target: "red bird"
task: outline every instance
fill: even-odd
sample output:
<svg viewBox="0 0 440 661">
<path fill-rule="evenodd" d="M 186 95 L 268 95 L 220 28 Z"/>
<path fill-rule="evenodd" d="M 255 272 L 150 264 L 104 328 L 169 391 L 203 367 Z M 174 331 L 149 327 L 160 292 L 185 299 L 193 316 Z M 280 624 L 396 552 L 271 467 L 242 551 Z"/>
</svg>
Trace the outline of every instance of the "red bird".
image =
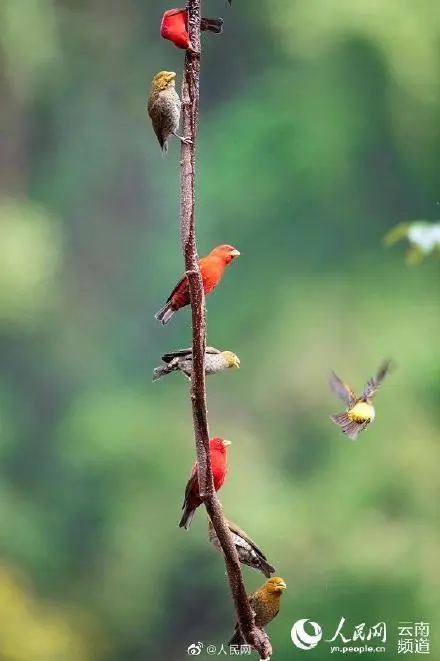
<svg viewBox="0 0 440 661">
<path fill-rule="evenodd" d="M 209 440 L 211 467 L 212 469 L 214 487 L 217 492 L 222 486 L 226 478 L 227 472 L 227 448 L 232 442 L 222 439 L 218 437 L 214 437 Z M 202 501 L 199 494 L 198 471 L 198 462 L 196 461 L 193 466 L 190 478 L 186 486 L 184 502 L 182 508 L 184 511 L 179 526 L 188 529 L 190 525 L 196 509 L 201 505 Z"/>
<path fill-rule="evenodd" d="M 162 18 L 160 33 L 162 37 L 171 41 L 179 48 L 194 50 L 190 41 L 188 31 L 188 15 L 186 9 L 175 8 L 166 11 Z M 201 31 L 210 31 L 219 34 L 223 31 L 223 18 L 205 18 L 201 17 Z"/>
<path fill-rule="evenodd" d="M 206 256 L 200 259 L 199 263 L 205 296 L 208 295 L 219 283 L 226 267 L 231 261 L 240 255 L 240 252 L 231 245 L 220 245 L 215 248 Z M 173 290 L 162 308 L 155 314 L 155 318 L 164 325 L 168 322 L 176 311 L 190 304 L 189 286 L 187 276 L 183 275 Z"/>
</svg>

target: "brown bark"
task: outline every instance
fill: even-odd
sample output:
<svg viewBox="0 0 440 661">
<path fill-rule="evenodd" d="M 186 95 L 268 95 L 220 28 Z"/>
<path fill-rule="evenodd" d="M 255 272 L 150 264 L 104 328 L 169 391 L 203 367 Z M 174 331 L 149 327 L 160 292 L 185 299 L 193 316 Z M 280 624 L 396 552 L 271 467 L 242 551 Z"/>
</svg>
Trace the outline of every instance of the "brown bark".
<svg viewBox="0 0 440 661">
<path fill-rule="evenodd" d="M 193 368 L 191 388 L 191 399 L 196 450 L 199 469 L 200 494 L 214 527 L 223 551 L 231 592 L 238 621 L 245 639 L 259 654 L 261 659 L 268 660 L 272 652 L 269 640 L 265 632 L 255 627 L 253 615 L 247 597 L 238 556 L 229 531 L 224 519 L 221 506 L 214 488 L 209 453 L 209 438 L 204 367 L 204 357 L 206 342 L 205 299 L 198 261 L 195 221 L 195 170 L 196 140 L 199 115 L 200 43 L 200 32 L 201 0 L 188 0 L 187 5 L 189 16 L 189 36 L 195 52 L 186 51 L 182 89 L 182 136 L 190 138 L 191 143 L 182 143 L 181 148 L 180 227 L 182 250 L 184 255 L 186 273 L 188 277 L 192 312 Z"/>
</svg>

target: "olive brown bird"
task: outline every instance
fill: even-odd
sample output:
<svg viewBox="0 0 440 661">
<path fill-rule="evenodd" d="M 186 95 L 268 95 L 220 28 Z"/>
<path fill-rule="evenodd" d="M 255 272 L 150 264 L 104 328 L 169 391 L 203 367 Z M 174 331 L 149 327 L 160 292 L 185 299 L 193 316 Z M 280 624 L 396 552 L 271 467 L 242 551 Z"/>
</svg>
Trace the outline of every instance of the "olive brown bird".
<svg viewBox="0 0 440 661">
<path fill-rule="evenodd" d="M 259 571 L 268 578 L 275 572 L 275 568 L 269 564 L 266 557 L 251 538 L 233 522 L 225 518 L 226 523 L 232 536 L 233 542 L 236 548 L 239 559 L 241 563 Z M 208 528 L 210 541 L 217 550 L 222 551 L 221 546 L 211 520 L 208 517 Z"/>
<path fill-rule="evenodd" d="M 329 381 L 330 386 L 334 393 L 346 404 L 347 408 L 346 412 L 333 415 L 329 418 L 338 425 L 346 436 L 352 440 L 356 440 L 359 433 L 366 429 L 369 424 L 375 420 L 375 410 L 372 404 L 372 399 L 375 395 L 380 387 L 382 382 L 392 365 L 392 360 L 386 360 L 381 365 L 376 376 L 370 379 L 366 384 L 363 391 L 358 397 L 348 385 L 344 382 L 332 371 Z"/>
<path fill-rule="evenodd" d="M 219 437 L 214 437 L 209 440 L 210 457 L 213 480 L 215 491 L 218 491 L 224 483 L 227 473 L 227 449 L 231 444 L 230 440 L 225 440 Z M 184 500 L 182 508 L 183 514 L 178 526 L 188 529 L 194 516 L 195 511 L 202 503 L 200 496 L 198 477 L 198 462 L 196 461 L 193 466 L 190 477 L 186 486 Z"/>
<path fill-rule="evenodd" d="M 199 263 L 204 292 L 207 295 L 214 290 L 222 278 L 226 267 L 241 253 L 232 246 L 227 244 L 223 244 L 216 247 L 206 256 L 200 259 Z M 160 310 L 156 313 L 155 318 L 163 325 L 167 324 L 176 311 L 190 304 L 189 284 L 187 276 L 183 275 L 176 285 Z"/>
<path fill-rule="evenodd" d="M 266 580 L 264 584 L 257 590 L 248 596 L 249 602 L 255 617 L 255 626 L 262 629 L 276 617 L 279 611 L 281 595 L 287 587 L 285 581 L 281 578 L 276 576 Z M 228 644 L 229 646 L 234 645 L 243 645 L 245 642 L 238 623 L 237 622 L 234 633 Z"/>
<path fill-rule="evenodd" d="M 187 378 L 191 381 L 191 377 L 193 364 L 192 355 L 192 348 L 190 348 L 163 354 L 162 361 L 166 364 L 153 369 L 153 382 L 173 372 L 179 371 Z M 205 374 L 209 375 L 218 373 L 227 369 L 240 368 L 240 360 L 232 351 L 221 351 L 213 347 L 208 346 L 205 351 L 204 366 Z"/>
<path fill-rule="evenodd" d="M 176 73 L 169 71 L 160 71 L 153 77 L 149 94 L 147 105 L 147 111 L 150 118 L 156 135 L 163 152 L 167 152 L 168 148 L 168 139 L 172 134 L 183 142 L 188 143 L 192 142 L 188 138 L 182 137 L 178 132 L 180 120 L 181 106 L 181 101 L 178 94 L 175 89 L 175 83 Z"/>
</svg>

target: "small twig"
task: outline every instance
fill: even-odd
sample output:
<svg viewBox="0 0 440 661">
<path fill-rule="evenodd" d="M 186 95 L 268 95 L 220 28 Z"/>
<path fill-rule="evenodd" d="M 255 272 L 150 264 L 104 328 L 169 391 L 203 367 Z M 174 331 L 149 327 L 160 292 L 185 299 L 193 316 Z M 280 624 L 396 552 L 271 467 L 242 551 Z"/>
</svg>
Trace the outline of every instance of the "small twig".
<svg viewBox="0 0 440 661">
<path fill-rule="evenodd" d="M 199 114 L 200 44 L 200 34 L 201 0 L 187 0 L 189 37 L 195 51 L 186 51 L 182 89 L 182 134 L 192 141 L 181 144 L 180 228 L 182 248 L 189 285 L 192 313 L 193 365 L 191 387 L 191 398 L 196 450 L 199 469 L 198 474 L 200 493 L 212 522 L 224 555 L 230 587 L 239 624 L 244 638 L 259 654 L 261 659 L 268 660 L 272 652 L 270 643 L 266 633 L 256 627 L 243 582 L 238 556 L 222 512 L 221 506 L 214 488 L 209 451 L 209 433 L 207 413 L 204 361 L 206 342 L 205 300 L 198 261 L 194 214 L 195 204 L 195 159 L 196 137 Z"/>
</svg>

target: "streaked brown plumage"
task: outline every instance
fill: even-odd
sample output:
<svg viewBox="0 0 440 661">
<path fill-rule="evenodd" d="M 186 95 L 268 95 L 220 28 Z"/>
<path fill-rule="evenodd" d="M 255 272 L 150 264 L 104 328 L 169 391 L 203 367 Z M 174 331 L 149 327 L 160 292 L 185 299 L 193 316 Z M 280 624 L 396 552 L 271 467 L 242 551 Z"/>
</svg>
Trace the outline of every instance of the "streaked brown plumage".
<svg viewBox="0 0 440 661">
<path fill-rule="evenodd" d="M 271 577 L 257 590 L 248 596 L 250 605 L 255 615 L 255 624 L 258 628 L 262 629 L 276 617 L 279 611 L 281 595 L 286 588 L 286 583 L 281 577 Z M 227 645 L 240 645 L 245 642 L 241 633 L 238 623 L 237 622 L 234 634 Z"/>
<path fill-rule="evenodd" d="M 153 382 L 175 371 L 181 371 L 190 381 L 192 370 L 192 348 L 181 350 L 162 355 L 162 360 L 167 364 L 156 367 L 153 371 Z M 229 351 L 220 351 L 213 347 L 206 347 L 204 365 L 205 363 L 205 372 L 208 376 L 230 368 L 239 368 L 240 364 L 239 358 L 233 353 Z"/>
<path fill-rule="evenodd" d="M 233 538 L 234 543 L 241 563 L 255 569 L 261 571 L 268 579 L 276 569 L 269 564 L 266 557 L 251 538 L 233 522 L 225 519 Z M 210 519 L 208 518 L 209 539 L 216 549 L 221 551 L 221 547 L 213 525 Z"/>
<path fill-rule="evenodd" d="M 347 408 L 346 412 L 329 416 L 329 418 L 341 428 L 342 432 L 352 440 L 356 440 L 358 434 L 366 428 L 375 418 L 375 410 L 371 401 L 379 389 L 384 378 L 393 363 L 389 359 L 382 363 L 376 376 L 370 379 L 367 383 L 362 393 L 357 397 L 351 388 L 344 382 L 332 371 L 329 381 L 330 386 L 334 393 L 346 404 Z"/>
<path fill-rule="evenodd" d="M 166 152 L 168 148 L 168 139 L 170 135 L 174 135 L 184 142 L 189 142 L 189 140 L 179 135 L 178 130 L 180 121 L 181 103 L 180 99 L 175 89 L 175 80 L 176 76 L 175 72 L 163 71 L 159 71 L 153 78 L 148 99 L 147 110 L 152 122 L 153 127 L 162 150 Z"/>
</svg>

